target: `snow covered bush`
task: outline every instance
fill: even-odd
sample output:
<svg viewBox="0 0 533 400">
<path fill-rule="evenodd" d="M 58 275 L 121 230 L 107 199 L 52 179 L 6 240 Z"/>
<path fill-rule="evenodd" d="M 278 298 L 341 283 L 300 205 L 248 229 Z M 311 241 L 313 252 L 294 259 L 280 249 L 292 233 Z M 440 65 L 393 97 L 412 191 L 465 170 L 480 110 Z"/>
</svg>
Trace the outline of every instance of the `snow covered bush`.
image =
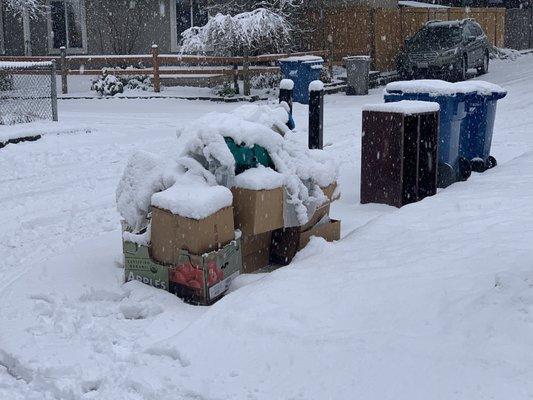
<svg viewBox="0 0 533 400">
<path fill-rule="evenodd" d="M 232 97 L 236 95 L 237 93 L 234 87 L 231 83 L 227 82 L 224 82 L 223 84 L 215 86 L 212 90 L 212 93 L 218 96 L 225 97 Z"/>
<path fill-rule="evenodd" d="M 123 93 L 123 84 L 116 76 L 111 74 L 104 68 L 102 71 L 102 76 L 92 82 L 91 90 L 98 92 L 102 96 L 113 96 L 119 93 Z"/>
<path fill-rule="evenodd" d="M 147 75 L 142 75 L 122 76 L 118 77 L 108 72 L 108 70 L 104 69 L 102 71 L 102 76 L 92 82 L 91 89 L 98 92 L 102 96 L 113 96 L 120 93 L 123 93 L 124 89 L 129 89 L 149 90 L 152 86 L 151 78 Z"/>
<path fill-rule="evenodd" d="M 282 78 L 281 74 L 261 74 L 253 76 L 250 80 L 252 88 L 257 89 L 267 89 L 274 88 L 278 87 Z"/>
<path fill-rule="evenodd" d="M 259 8 L 249 12 L 245 12 L 232 16 L 219 13 L 210 19 L 207 24 L 202 27 L 192 27 L 182 33 L 181 52 L 190 54 L 207 53 L 224 56 L 258 53 L 279 52 L 286 48 L 290 43 L 292 27 L 285 17 L 265 8 Z"/>
<path fill-rule="evenodd" d="M 119 78 L 125 88 L 130 89 L 137 89 L 145 91 L 149 90 L 153 87 L 151 79 L 148 75 L 135 75 L 133 76 L 124 76 Z"/>
</svg>

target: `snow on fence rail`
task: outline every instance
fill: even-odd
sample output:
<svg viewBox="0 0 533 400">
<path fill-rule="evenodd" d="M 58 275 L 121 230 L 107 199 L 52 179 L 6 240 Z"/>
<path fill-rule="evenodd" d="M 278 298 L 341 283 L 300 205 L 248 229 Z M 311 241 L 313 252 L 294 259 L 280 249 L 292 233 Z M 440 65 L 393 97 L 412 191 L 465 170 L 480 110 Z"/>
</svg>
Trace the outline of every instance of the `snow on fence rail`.
<svg viewBox="0 0 533 400">
<path fill-rule="evenodd" d="M 329 58 L 329 52 L 325 50 L 293 53 L 289 54 L 266 54 L 257 56 L 241 57 L 223 57 L 188 55 L 170 54 L 159 54 L 157 46 L 153 45 L 150 54 L 126 55 L 75 55 L 67 56 L 65 50 L 61 49 L 61 55 L 56 57 L 48 56 L 0 56 L 0 62 L 56 62 L 60 69 L 63 95 L 68 93 L 68 76 L 81 75 L 100 75 L 104 66 L 111 73 L 115 75 L 123 75 L 142 74 L 151 75 L 155 93 L 160 91 L 160 78 L 165 76 L 178 75 L 224 75 L 234 77 L 235 81 L 240 79 L 244 80 L 245 95 L 249 95 L 250 79 L 253 76 L 268 73 L 275 73 L 279 71 L 279 67 L 275 63 L 280 59 L 290 56 L 315 55 L 323 57 L 327 62 Z M 122 67 L 138 66 L 135 68 L 118 68 Z M 329 67 L 333 66 L 328 63 Z"/>
<path fill-rule="evenodd" d="M 57 95 L 55 73 L 55 61 L 38 61 L 30 62 L 18 61 L 12 62 L 0 61 L 0 125 L 11 125 L 42 120 L 52 120 L 57 121 Z"/>
</svg>

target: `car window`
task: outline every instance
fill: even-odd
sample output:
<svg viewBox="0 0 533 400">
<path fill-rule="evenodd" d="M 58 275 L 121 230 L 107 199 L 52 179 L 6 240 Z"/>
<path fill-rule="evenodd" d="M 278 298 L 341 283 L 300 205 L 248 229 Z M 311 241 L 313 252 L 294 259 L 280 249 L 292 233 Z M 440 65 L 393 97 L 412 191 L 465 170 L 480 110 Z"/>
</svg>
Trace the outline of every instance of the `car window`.
<svg viewBox="0 0 533 400">
<path fill-rule="evenodd" d="M 471 27 L 477 36 L 482 36 L 484 34 L 482 29 L 480 25 L 476 23 L 472 23 Z"/>
<path fill-rule="evenodd" d="M 471 25 L 469 24 L 464 27 L 463 35 L 465 39 L 466 38 L 470 36 L 478 37 L 476 36 L 478 36 L 474 30 L 473 30 Z"/>
</svg>

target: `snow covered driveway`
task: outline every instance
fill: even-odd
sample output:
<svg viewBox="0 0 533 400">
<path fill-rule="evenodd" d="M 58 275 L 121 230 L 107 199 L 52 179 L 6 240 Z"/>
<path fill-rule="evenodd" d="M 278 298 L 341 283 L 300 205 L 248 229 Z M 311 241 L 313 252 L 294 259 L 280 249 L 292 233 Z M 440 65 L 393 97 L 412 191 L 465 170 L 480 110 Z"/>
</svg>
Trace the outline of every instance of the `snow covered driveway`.
<svg viewBox="0 0 533 400">
<path fill-rule="evenodd" d="M 136 283 L 122 284 L 120 231 L 114 200 L 115 188 L 129 153 L 141 147 L 166 156 L 179 152 L 174 134 L 181 121 L 194 119 L 206 112 L 229 110 L 237 105 L 173 100 L 84 100 L 60 102 L 60 119 L 93 126 L 93 134 L 43 137 L 39 142 L 10 145 L 0 151 L 0 217 L 3 226 L 0 236 L 0 399 L 447 399 L 533 399 L 533 125 L 533 56 L 524 56 L 513 62 L 495 62 L 485 79 L 503 86 L 510 92 L 499 104 L 492 154 L 499 160 L 499 167 L 443 190 L 436 196 L 398 210 L 387 206 L 358 205 L 361 105 L 381 101 L 381 88 L 364 97 L 328 96 L 326 100 L 325 144 L 341 163 L 342 200 L 333 207 L 332 215 L 343 220 L 343 240 L 333 245 L 314 239 L 290 266 L 268 275 L 242 276 L 231 293 L 211 308 L 187 306 L 171 295 Z M 306 131 L 306 107 L 296 105 L 296 121 L 300 130 Z"/>
</svg>

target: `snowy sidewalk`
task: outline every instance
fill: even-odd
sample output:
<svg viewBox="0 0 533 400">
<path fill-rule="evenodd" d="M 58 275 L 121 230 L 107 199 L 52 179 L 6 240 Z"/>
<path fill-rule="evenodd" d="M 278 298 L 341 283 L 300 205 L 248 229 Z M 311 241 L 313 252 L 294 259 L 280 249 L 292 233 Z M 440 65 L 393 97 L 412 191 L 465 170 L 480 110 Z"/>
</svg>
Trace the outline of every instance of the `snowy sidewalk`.
<svg viewBox="0 0 533 400">
<path fill-rule="evenodd" d="M 37 142 L 5 147 L 1 156 L 0 215 L 5 224 L 0 236 L 0 327 L 0 398 L 13 399 L 360 399 L 526 399 L 532 397 L 533 309 L 533 188 L 533 56 L 527 55 L 514 62 L 497 62 L 485 79 L 508 88 L 510 94 L 499 104 L 493 150 L 500 166 L 439 192 L 436 196 L 398 210 L 387 206 L 358 205 L 361 105 L 382 101 L 381 88 L 364 97 L 328 96 L 326 100 L 325 142 L 340 162 L 342 198 L 330 214 L 343 220 L 343 240 L 331 245 L 315 238 L 290 266 L 266 275 L 242 276 L 231 293 L 212 307 L 192 307 L 164 292 L 136 283 L 122 284 L 120 232 L 114 199 L 115 187 L 130 152 L 141 147 L 165 155 L 177 154 L 175 131 L 181 120 L 189 120 L 206 112 L 230 110 L 236 105 L 163 100 L 145 101 L 61 102 L 60 117 L 95 127 L 92 135 L 48 136 Z M 306 130 L 306 108 L 296 104 L 297 128 Z"/>
</svg>

